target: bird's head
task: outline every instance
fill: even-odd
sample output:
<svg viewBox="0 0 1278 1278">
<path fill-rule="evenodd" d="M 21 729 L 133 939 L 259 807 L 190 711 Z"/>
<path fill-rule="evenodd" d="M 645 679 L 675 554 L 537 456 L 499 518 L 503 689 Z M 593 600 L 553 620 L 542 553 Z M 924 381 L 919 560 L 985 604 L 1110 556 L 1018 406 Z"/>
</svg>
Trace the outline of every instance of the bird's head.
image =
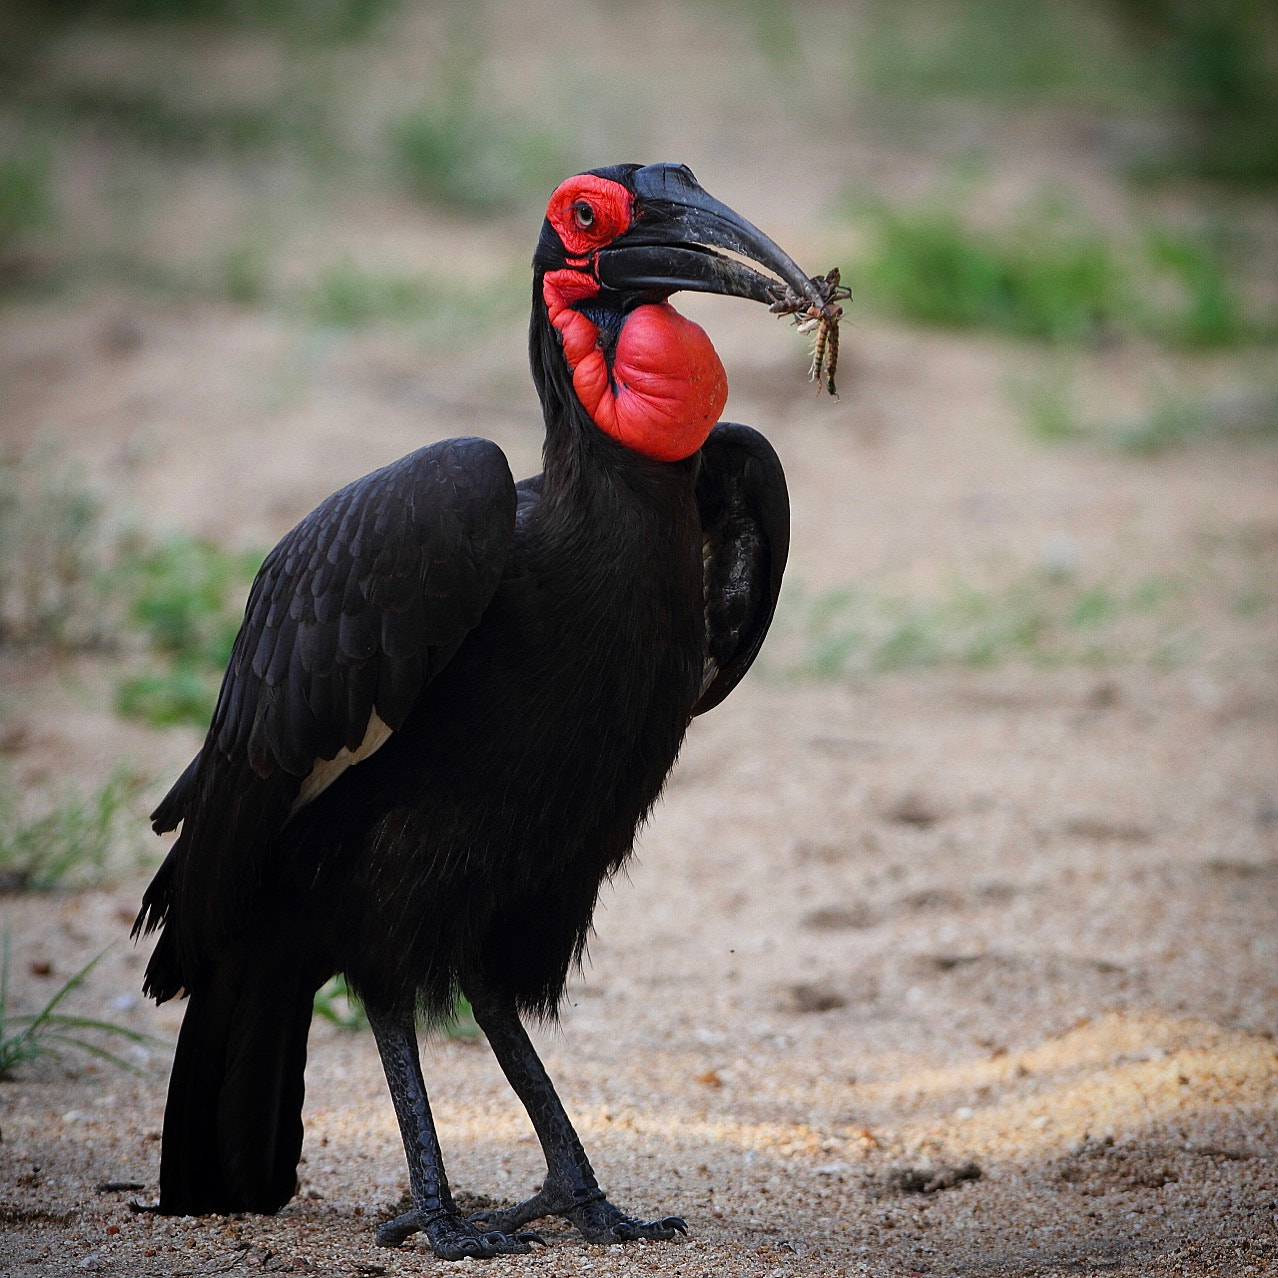
<svg viewBox="0 0 1278 1278">
<path fill-rule="evenodd" d="M 701 188 L 686 165 L 617 165 L 580 174 L 564 181 L 551 196 L 534 260 L 533 317 L 530 342 L 533 372 L 549 421 L 562 406 L 581 409 L 593 425 L 629 449 L 658 460 L 675 461 L 695 454 L 716 422 L 728 395 L 725 371 L 703 329 L 675 312 L 666 299 L 680 289 L 716 293 L 772 303 L 782 287 L 822 308 L 827 303 L 794 261 L 763 233 Z M 763 274 L 738 258 L 757 264 L 772 274 Z"/>
</svg>

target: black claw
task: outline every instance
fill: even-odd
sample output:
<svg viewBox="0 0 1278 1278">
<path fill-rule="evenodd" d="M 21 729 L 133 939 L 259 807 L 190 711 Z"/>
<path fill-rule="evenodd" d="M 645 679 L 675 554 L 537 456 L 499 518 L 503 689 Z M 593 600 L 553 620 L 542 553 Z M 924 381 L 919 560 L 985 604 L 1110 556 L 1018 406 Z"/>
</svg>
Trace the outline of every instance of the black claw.
<svg viewBox="0 0 1278 1278">
<path fill-rule="evenodd" d="M 688 1228 L 682 1218 L 668 1217 L 646 1222 L 628 1216 L 605 1199 L 598 1199 L 565 1213 L 588 1241 L 605 1244 L 630 1242 L 642 1239 L 668 1242 L 678 1234 L 685 1234 Z"/>
<path fill-rule="evenodd" d="M 432 1249 L 436 1257 L 447 1260 L 459 1260 L 467 1258 L 485 1259 L 504 1254 L 525 1254 L 531 1251 L 529 1243 L 521 1238 L 496 1231 L 489 1231 L 483 1234 L 447 1232 L 439 1231 L 441 1236 L 432 1239 Z M 458 1218 L 457 1225 L 464 1229 L 464 1223 Z"/>
<path fill-rule="evenodd" d="M 477 1211 L 468 1216 L 466 1223 L 473 1228 L 496 1230 L 521 1242 L 534 1242 L 544 1246 L 544 1240 L 536 1233 L 516 1232 L 523 1223 L 545 1216 L 558 1215 L 570 1221 L 588 1241 L 603 1244 L 618 1244 L 640 1240 L 669 1241 L 688 1232 L 686 1221 L 682 1217 L 670 1216 L 647 1222 L 628 1216 L 600 1195 L 574 1204 L 566 1193 L 562 1193 L 552 1187 L 541 1191 L 524 1202 L 505 1209 Z"/>
<path fill-rule="evenodd" d="M 500 1229 L 476 1229 L 483 1221 L 477 1218 L 491 1213 L 476 1213 L 474 1217 L 464 1220 L 459 1216 L 435 1217 L 425 1229 L 435 1255 L 444 1260 L 483 1259 L 505 1254 L 524 1254 L 530 1252 L 532 1243 L 547 1245 L 541 1236 L 532 1232 L 510 1233 Z M 410 1236 L 423 1229 L 417 1211 L 411 1211 L 377 1226 L 376 1243 L 386 1247 L 397 1247 Z"/>
</svg>

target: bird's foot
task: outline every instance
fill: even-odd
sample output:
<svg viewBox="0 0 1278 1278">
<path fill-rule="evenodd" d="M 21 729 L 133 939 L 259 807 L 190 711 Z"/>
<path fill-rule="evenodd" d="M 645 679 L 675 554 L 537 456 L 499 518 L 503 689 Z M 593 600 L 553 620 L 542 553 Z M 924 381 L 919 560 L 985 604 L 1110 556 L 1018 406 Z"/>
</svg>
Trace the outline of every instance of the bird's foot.
<svg viewBox="0 0 1278 1278">
<path fill-rule="evenodd" d="M 628 1242 L 643 1239 L 666 1241 L 687 1233 L 687 1224 L 681 1217 L 669 1216 L 646 1222 L 630 1217 L 603 1197 L 582 1204 L 564 1214 L 589 1242 L 605 1244 Z"/>
<path fill-rule="evenodd" d="M 424 1223 L 418 1211 L 410 1211 L 378 1226 L 375 1237 L 379 1246 L 396 1247 L 418 1231 L 425 1233 L 435 1255 L 442 1259 L 488 1258 L 505 1254 L 522 1254 L 530 1252 L 532 1243 L 545 1244 L 540 1235 L 530 1232 L 509 1232 L 496 1228 L 484 1228 L 454 1212 L 439 1213 Z"/>
<path fill-rule="evenodd" d="M 475 1213 L 469 1217 L 470 1224 L 502 1231 L 516 1230 L 525 1223 L 549 1215 L 557 1215 L 571 1222 L 589 1242 L 602 1244 L 613 1244 L 645 1239 L 666 1241 L 687 1232 L 686 1222 L 680 1217 L 671 1216 L 647 1222 L 630 1217 L 612 1204 L 600 1193 L 575 1201 L 566 1192 L 544 1187 L 540 1192 L 524 1202 L 503 1210 Z"/>
</svg>

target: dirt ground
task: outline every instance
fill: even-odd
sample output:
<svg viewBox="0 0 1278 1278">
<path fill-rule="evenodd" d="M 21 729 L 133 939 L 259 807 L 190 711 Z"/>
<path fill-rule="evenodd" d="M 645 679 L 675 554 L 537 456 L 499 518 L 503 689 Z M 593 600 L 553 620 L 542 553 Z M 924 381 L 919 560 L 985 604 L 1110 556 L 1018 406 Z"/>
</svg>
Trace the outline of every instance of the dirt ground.
<svg viewBox="0 0 1278 1278">
<path fill-rule="evenodd" d="M 32 1064 L 0 1087 L 0 1272 L 13 1275 L 316 1273 L 675 1274 L 706 1278 L 782 1275 L 1242 1275 L 1278 1273 L 1278 670 L 1273 635 L 1213 593 L 1234 572 L 1255 572 L 1272 592 L 1278 555 L 1278 455 L 1271 446 L 1215 442 L 1150 460 L 1084 446 L 1044 447 L 1016 428 L 1006 381 L 1036 357 L 1012 341 L 931 334 L 864 317 L 845 329 L 840 401 L 812 396 L 801 340 L 744 302 L 688 301 L 721 350 L 733 389 L 727 415 L 768 432 L 786 464 L 795 509 L 790 577 L 811 591 L 858 579 L 927 590 L 961 570 L 970 581 L 1015 580 L 1065 549 L 1083 579 L 1132 582 L 1194 564 L 1189 606 L 1196 647 L 1170 666 L 1141 659 L 894 670 L 851 681 L 796 680 L 778 658 L 697 723 L 628 873 L 605 891 L 586 970 L 573 983 L 560 1025 L 534 1035 L 611 1198 L 637 1215 L 685 1215 L 687 1239 L 600 1250 L 551 1221 L 533 1255 L 449 1266 L 414 1246 L 380 1251 L 371 1232 L 407 1189 L 402 1152 L 371 1036 L 317 1023 L 312 1035 L 300 1193 L 277 1218 L 165 1219 L 131 1209 L 156 1194 L 166 1070 L 182 1007 L 140 1001 L 145 951 L 125 939 L 146 877 L 139 870 L 100 890 L 5 897 L 0 909 L 13 941 L 12 1004 L 28 1011 L 109 943 L 73 1006 L 158 1035 L 135 1075 L 83 1059 Z M 23 446 L 49 427 L 125 511 L 157 528 L 188 527 L 235 545 L 262 544 L 348 479 L 429 440 L 468 432 L 496 438 L 521 474 L 537 468 L 538 418 L 523 366 L 522 319 L 503 320 L 463 351 L 434 352 L 393 331 L 320 338 L 291 317 L 210 300 L 174 303 L 107 288 L 76 299 L 12 303 L 0 312 L 3 441 Z M 153 731 L 116 718 L 100 660 L 0 649 L 7 758 L 24 785 L 101 777 L 123 757 L 162 782 L 199 744 L 194 730 Z M 425 1045 L 425 1071 L 453 1184 L 473 1202 L 515 1200 L 539 1184 L 537 1147 L 481 1039 Z M 760 222 L 806 264 L 829 240 L 761 179 L 770 136 L 754 134 L 739 166 L 699 135 L 680 153 L 656 122 L 659 154 L 690 159 L 706 186 Z M 472 233 L 375 197 L 342 204 L 317 236 L 394 244 L 427 261 L 446 230 L 462 256 L 499 237 L 506 253 L 532 247 L 536 225 Z M 1119 404 L 1156 354 L 1128 348 L 1095 356 L 1092 394 Z M 1032 171 L 1079 163 L 1074 142 L 1035 133 L 1020 140 Z M 890 155 L 856 143 L 848 164 L 879 174 Z"/>
</svg>

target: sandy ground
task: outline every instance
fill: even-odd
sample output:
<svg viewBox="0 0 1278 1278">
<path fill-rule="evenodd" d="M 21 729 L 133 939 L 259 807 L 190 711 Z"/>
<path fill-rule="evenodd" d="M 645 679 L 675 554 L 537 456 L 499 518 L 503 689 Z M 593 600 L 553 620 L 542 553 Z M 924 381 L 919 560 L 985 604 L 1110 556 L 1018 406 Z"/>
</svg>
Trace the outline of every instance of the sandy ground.
<svg viewBox="0 0 1278 1278">
<path fill-rule="evenodd" d="M 795 508 L 790 579 L 811 590 L 853 581 L 924 595 L 954 578 L 997 587 L 1064 557 L 1080 580 L 1130 584 L 1172 573 L 1188 579 L 1177 617 L 1195 640 L 1175 663 L 1150 662 L 1145 633 L 1103 663 L 889 672 L 851 683 L 786 678 L 786 649 L 697 724 L 629 872 L 605 892 L 590 957 L 555 1027 L 535 1036 L 611 1198 L 637 1215 L 684 1214 L 690 1235 L 677 1243 L 593 1249 L 552 1221 L 533 1255 L 448 1266 L 415 1246 L 379 1251 L 371 1232 L 406 1191 L 404 1162 L 371 1036 L 319 1025 L 313 1030 L 300 1195 L 276 1218 L 173 1220 L 131 1210 L 156 1194 L 165 1078 L 182 1008 L 139 1001 L 144 954 L 125 940 L 146 876 L 125 872 L 105 890 L 5 897 L 0 912 L 13 940 L 12 1006 L 36 1009 L 88 958 L 111 945 L 71 1006 L 157 1035 L 135 1075 L 82 1059 L 31 1064 L 0 1088 L 0 1274 L 388 1274 L 676 1274 L 707 1278 L 777 1275 L 1246 1275 L 1278 1272 L 1278 668 L 1271 622 L 1278 558 L 1278 454 L 1264 444 L 1215 442 L 1150 460 L 1087 444 L 1046 448 L 1018 429 L 1006 386 L 1041 363 L 1032 348 L 983 338 L 921 334 L 863 317 L 844 331 L 843 399 L 818 403 L 805 381 L 803 344 L 753 307 L 697 298 L 685 306 L 715 337 L 733 386 L 728 415 L 765 429 L 786 461 Z M 107 489 L 120 516 L 261 546 L 341 483 L 432 438 L 480 432 L 503 444 L 518 474 L 536 469 L 539 439 L 518 318 L 446 353 L 394 332 L 319 335 L 294 316 L 203 301 L 172 304 L 99 289 L 83 299 L 17 302 L 0 311 L 3 444 L 20 448 L 50 429 Z M 111 715 L 108 678 L 96 660 L 0 650 L 6 759 L 23 785 L 96 784 L 121 757 L 164 782 L 198 745 L 193 731 L 152 732 Z M 537 1146 L 481 1040 L 426 1045 L 425 1066 L 452 1180 L 470 1203 L 521 1199 L 539 1183 Z M 710 188 L 765 225 L 805 263 L 828 238 L 764 172 L 802 172 L 809 156 L 777 122 L 749 134 L 679 129 L 673 114 L 649 120 L 645 153 L 690 159 Z M 492 239 L 520 259 L 533 231 L 472 231 L 372 195 L 339 205 L 312 237 L 414 264 L 481 257 Z M 1063 173 L 1103 211 L 1116 197 L 1084 162 L 1076 134 L 1027 127 L 998 198 Z M 884 193 L 908 190 L 926 168 L 855 131 L 812 206 L 852 173 Z M 1131 345 L 1087 354 L 1090 395 L 1109 409 L 1128 412 L 1160 355 Z M 181 185 L 162 221 L 178 252 L 217 221 L 216 200 Z M 698 65 L 676 30 L 649 52 L 694 80 Z M 1257 584 L 1270 602 L 1257 619 L 1231 602 Z M 1204 356 L 1189 370 L 1208 382 L 1220 371 Z"/>
<path fill-rule="evenodd" d="M 1262 1273 L 1277 1263 L 1278 935 L 1277 698 L 1271 664 L 1244 642 L 1224 664 L 888 674 L 855 686 L 755 677 L 695 728 L 631 872 L 606 893 L 590 962 L 556 1029 L 538 1037 L 610 1193 L 634 1212 L 686 1214 L 688 1241 L 599 1251 L 551 1226 L 547 1251 L 492 1264 L 509 1273 L 863 1274 Z M 792 340 L 771 334 L 774 356 L 796 392 L 774 432 L 795 480 L 795 575 L 816 583 L 891 563 L 925 578 L 943 540 L 976 565 L 1033 556 L 1047 536 L 1075 533 L 1089 563 L 1154 566 L 1204 529 L 1273 534 L 1273 454 L 1222 450 L 1140 465 L 1019 445 L 993 408 L 998 352 L 888 331 L 859 340 L 854 381 L 837 407 L 809 400 Z M 140 1078 L 89 1065 L 72 1074 L 41 1064 L 2 1088 L 3 1253 L 12 1273 L 417 1272 L 448 1269 L 417 1250 L 377 1251 L 370 1228 L 404 1192 L 402 1157 L 370 1037 L 317 1026 L 308 1076 L 307 1140 L 300 1197 L 275 1220 L 164 1221 L 129 1208 L 154 1193 L 167 1051 L 158 1048 Z M 157 404 L 198 373 L 219 377 L 218 341 L 256 358 L 270 343 L 215 312 L 196 315 L 184 341 L 143 325 L 134 369 L 105 356 L 80 369 L 69 395 L 100 387 L 86 452 L 144 503 L 179 503 L 191 475 L 216 496 L 194 511 L 223 535 L 256 509 L 282 525 L 360 463 L 357 441 L 336 442 L 340 406 L 284 408 L 252 469 L 240 469 L 254 429 L 223 396 L 199 396 L 208 420 L 156 413 L 147 460 L 123 464 L 114 432 L 144 378 Z M 122 940 L 143 880 L 109 891 L 7 900 L 19 997 L 31 1004 L 105 944 L 116 941 L 76 1003 L 174 1040 L 180 1009 L 140 1007 L 135 998 L 144 956 Z M 502 1201 L 527 1194 L 539 1177 L 532 1137 L 482 1044 L 447 1041 L 425 1050 L 452 1177 L 460 1190 Z M 100 772 L 123 752 L 170 776 L 195 738 L 126 728 L 107 713 L 90 662 L 41 679 L 14 657 L 5 671 L 22 687 L 23 766 Z M 422 433 L 423 408 L 368 376 L 389 355 L 345 351 L 318 369 L 385 422 L 374 450 L 394 454 Z M 966 396 L 941 428 L 893 424 L 892 414 L 939 409 L 956 378 Z M 774 411 L 745 377 L 737 415 L 762 424 Z M 716 331 L 730 360 L 749 319 L 724 308 Z M 271 465 L 283 449 L 303 450 L 313 474 Z M 533 445 L 511 426 L 502 439 L 516 456 Z M 998 473 L 983 459 L 1003 431 Z"/>
</svg>

